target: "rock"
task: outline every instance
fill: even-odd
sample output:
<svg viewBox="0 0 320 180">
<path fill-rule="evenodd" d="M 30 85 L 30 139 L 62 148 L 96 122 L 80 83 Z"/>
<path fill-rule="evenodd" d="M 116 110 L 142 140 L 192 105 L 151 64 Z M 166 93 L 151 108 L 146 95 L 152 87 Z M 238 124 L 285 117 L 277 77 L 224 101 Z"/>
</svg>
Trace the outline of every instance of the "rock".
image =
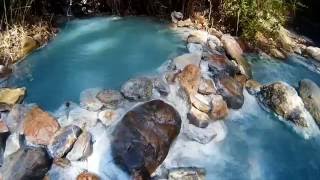
<svg viewBox="0 0 320 180">
<path fill-rule="evenodd" d="M 133 101 L 146 101 L 150 99 L 152 95 L 153 84 L 151 80 L 147 78 L 141 77 L 143 78 L 139 78 L 131 79 L 124 84 L 123 84 L 121 88 L 121 92 L 125 98 L 126 98 Z"/>
<path fill-rule="evenodd" d="M 0 167 L 3 165 L 4 155 L 6 143 L 7 138 L 9 134 L 8 132 L 4 133 L 0 133 Z"/>
<path fill-rule="evenodd" d="M 36 40 L 35 40 L 31 37 L 30 36 L 26 36 L 26 38 L 25 36 L 21 43 L 21 47 L 22 47 L 20 52 L 20 56 L 21 58 L 24 57 L 39 47 L 39 45 Z"/>
<path fill-rule="evenodd" d="M 189 53 L 193 53 L 202 54 L 203 50 L 203 48 L 201 44 L 189 43 L 188 42 L 187 46 Z"/>
<path fill-rule="evenodd" d="M 192 64 L 196 66 L 199 66 L 201 58 L 201 54 L 195 53 L 188 53 L 177 57 L 173 60 L 173 64 L 176 68 L 176 69 L 180 70 L 184 69 L 187 65 Z"/>
<path fill-rule="evenodd" d="M 210 110 L 211 109 L 210 98 L 204 96 L 200 94 L 195 94 L 190 96 L 190 100 L 193 106 L 199 110 L 203 112 L 208 113 Z"/>
<path fill-rule="evenodd" d="M 161 78 L 156 78 L 155 80 L 154 78 L 153 84 L 154 88 L 160 93 L 160 95 L 164 96 L 168 96 L 169 92 L 170 94 L 170 89 L 169 85 L 164 82 Z"/>
<path fill-rule="evenodd" d="M 191 19 L 187 19 L 185 20 L 181 20 L 177 22 L 177 26 L 180 27 L 189 27 L 193 26 L 193 21 L 192 23 Z"/>
<path fill-rule="evenodd" d="M 245 59 L 243 56 L 243 52 L 240 46 L 237 42 L 232 36 L 228 35 L 223 35 L 221 39 L 223 45 L 228 54 L 234 59 L 235 59 L 238 64 L 241 68 L 240 71 L 241 69 L 242 74 L 245 74 L 248 78 L 252 77 L 252 73 L 251 70 L 250 65 Z"/>
<path fill-rule="evenodd" d="M 101 101 L 104 105 L 104 107 L 114 109 L 118 108 L 123 102 L 124 100 L 124 98 L 119 91 L 113 90 L 102 90 L 104 91 L 100 91 L 97 95 L 97 99 Z"/>
<path fill-rule="evenodd" d="M 199 87 L 201 75 L 200 69 L 198 66 L 191 64 L 185 67 L 182 72 L 178 75 L 178 79 L 181 87 L 185 90 L 188 95 L 193 95 L 197 93 Z"/>
<path fill-rule="evenodd" d="M 205 45 L 206 43 L 207 45 L 208 37 L 209 36 L 207 32 L 198 30 L 199 31 L 195 31 L 191 32 L 192 33 L 188 36 L 187 41 L 189 43 L 193 43 Z"/>
<path fill-rule="evenodd" d="M 20 135 L 16 133 L 12 133 L 14 134 L 11 134 L 8 138 L 6 142 L 5 148 L 4 157 L 5 158 L 16 152 L 21 148 L 22 144 L 22 140 Z"/>
<path fill-rule="evenodd" d="M 50 144 L 48 147 L 49 152 L 53 158 L 61 158 L 65 156 L 72 148 L 73 145 L 76 141 L 81 132 L 81 130 L 78 126 L 72 125 L 65 127 L 60 129 L 55 135 Z"/>
<path fill-rule="evenodd" d="M 184 125 L 183 134 L 189 139 L 193 141 L 195 141 L 201 144 L 206 144 L 210 142 L 218 135 L 214 126 L 213 123 L 209 123 L 209 125 L 205 128 L 200 128 L 194 125 L 189 123 Z"/>
<path fill-rule="evenodd" d="M 187 167 L 184 167 L 180 168 L 174 168 L 169 170 L 168 180 L 205 180 L 205 177 L 206 173 L 205 169 L 201 168 Z"/>
<path fill-rule="evenodd" d="M 216 47 L 221 47 L 222 45 L 221 41 L 216 36 L 212 35 L 211 35 L 208 37 L 207 44 L 211 51 L 212 49 L 213 51 L 213 52 L 218 48 Z"/>
<path fill-rule="evenodd" d="M 197 127 L 202 128 L 206 128 L 208 126 L 210 118 L 209 117 L 206 113 L 202 112 L 196 108 L 192 106 L 189 113 L 187 115 L 188 120 L 189 118 L 189 123 L 192 124 Z"/>
<path fill-rule="evenodd" d="M 308 79 L 303 79 L 305 80 L 300 81 L 299 92 L 299 94 L 303 101 L 306 109 L 308 110 L 313 117 L 319 127 L 320 125 L 320 89 L 317 84 L 316 84 L 312 81 Z"/>
<path fill-rule="evenodd" d="M 163 161 L 166 157 L 171 144 L 180 132 L 181 120 L 179 113 L 171 106 L 160 100 L 153 100 L 137 106 L 131 110 L 123 117 L 122 121 L 118 124 L 113 133 L 112 154 L 116 163 L 124 170 L 136 177 L 144 178 L 148 179 L 155 170 Z"/>
<path fill-rule="evenodd" d="M 74 161 L 83 160 L 87 158 L 92 153 L 93 149 L 92 142 L 92 138 L 91 134 L 87 132 L 83 132 L 76 141 L 73 146 L 72 150 L 68 153 L 67 157 L 70 161 Z"/>
<path fill-rule="evenodd" d="M 5 159 L 4 164 L 1 170 L 2 178 L 2 179 L 9 180 L 13 180 L 36 179 L 42 179 L 50 168 L 52 161 L 48 155 L 45 149 L 41 148 L 30 147 L 26 147 L 23 149 L 21 149 L 15 153 Z"/>
<path fill-rule="evenodd" d="M 306 48 L 306 53 L 313 58 L 319 61 L 320 61 L 320 48 L 316 47 L 314 47 L 310 46 Z"/>
<path fill-rule="evenodd" d="M 284 54 L 279 50 L 275 48 L 271 48 L 273 49 L 270 49 L 270 55 L 275 58 L 281 59 L 285 59 L 286 58 L 285 54 Z"/>
<path fill-rule="evenodd" d="M 246 90 L 252 95 L 256 95 L 260 90 L 262 86 L 260 83 L 254 80 L 248 80 L 245 85 Z"/>
<path fill-rule="evenodd" d="M 25 95 L 26 91 L 26 89 L 24 88 L 18 88 L 14 89 L 8 88 L 1 88 L 0 91 L 0 111 L 4 111 L 9 110 L 16 104 L 20 103 L 23 99 Z"/>
<path fill-rule="evenodd" d="M 171 19 L 173 23 L 179 23 L 177 22 L 183 19 L 183 14 L 180 12 L 173 11 L 171 14 Z"/>
<path fill-rule="evenodd" d="M 170 71 L 166 72 L 165 77 L 166 82 L 169 84 L 174 84 L 177 78 L 177 76 L 180 72 L 180 70 L 176 70 L 174 71 Z"/>
<path fill-rule="evenodd" d="M 86 172 L 82 172 L 84 173 L 79 174 L 77 178 L 77 180 L 100 180 L 100 178 L 96 175 L 92 173 Z"/>
<path fill-rule="evenodd" d="M 120 119 L 120 114 L 119 110 L 106 109 L 106 110 L 99 112 L 99 116 L 98 114 L 99 119 L 104 125 L 108 127 L 109 126 L 113 124 L 119 117 Z"/>
<path fill-rule="evenodd" d="M 211 107 L 212 107 L 209 113 L 209 117 L 213 120 L 218 120 L 223 119 L 228 116 L 229 110 L 226 102 L 224 101 L 222 96 L 220 95 L 211 95 L 212 100 L 211 103 Z"/>
<path fill-rule="evenodd" d="M 15 132 L 23 134 L 23 123 L 27 114 L 31 109 L 33 107 L 31 107 L 24 105 L 20 104 L 16 104 L 11 110 L 7 116 L 7 117 L 3 119 L 5 120 L 7 127 L 8 127 L 10 132 Z"/>
<path fill-rule="evenodd" d="M 81 92 L 80 97 L 80 106 L 90 111 L 98 111 L 103 107 L 103 103 L 101 103 L 97 97 L 97 95 L 101 90 L 97 88 L 90 88 L 92 89 L 87 89 Z"/>
<path fill-rule="evenodd" d="M 258 94 L 258 97 L 261 103 L 275 112 L 275 113 L 292 122 L 296 125 L 302 127 L 308 127 L 308 123 L 305 116 L 305 110 L 304 105 L 301 99 L 298 95 L 295 89 L 289 85 L 283 82 L 277 82 L 272 84 L 263 86 Z"/>
<path fill-rule="evenodd" d="M 51 139 L 54 135 L 55 133 L 60 127 L 57 121 L 51 115 L 46 112 L 45 112 L 38 107 L 34 107 L 32 110 L 27 113 L 24 123 L 23 127 L 23 131 L 26 139 L 29 143 L 41 145 L 47 145 L 49 144 Z"/>
<path fill-rule="evenodd" d="M 1 133 L 5 133 L 9 132 L 8 126 L 7 126 L 5 121 L 1 119 L 0 120 L 0 135 Z"/>
<path fill-rule="evenodd" d="M 227 58 L 225 55 L 218 54 L 215 54 L 208 56 L 206 59 L 208 63 L 209 69 L 214 74 L 218 74 L 221 72 L 225 72 L 229 74 L 231 76 L 235 76 L 235 75 L 240 73 L 240 69 L 229 60 Z"/>
<path fill-rule="evenodd" d="M 242 74 L 238 74 L 234 76 L 234 79 L 239 83 L 241 87 L 244 87 L 246 83 L 247 79 L 248 80 L 246 76 Z"/>
<path fill-rule="evenodd" d="M 214 82 L 210 79 L 201 78 L 198 90 L 198 92 L 204 95 L 209 95 L 215 93 L 216 93 L 216 91 L 215 87 Z"/>
<path fill-rule="evenodd" d="M 218 91 L 217 89 L 218 94 L 222 95 L 223 98 L 226 102 L 229 108 L 236 109 L 240 109 L 244 103 L 243 88 L 235 79 L 225 74 L 219 74 L 215 79 L 216 83 L 215 83 L 218 89 Z"/>
<path fill-rule="evenodd" d="M 210 28 L 208 31 L 209 33 L 219 38 L 221 38 L 223 35 L 224 34 L 220 31 L 214 28 Z"/>
<path fill-rule="evenodd" d="M 278 37 L 281 44 L 282 48 L 289 52 L 293 52 L 293 50 L 292 49 L 295 43 L 294 43 L 292 38 L 290 36 L 290 32 L 281 26 L 278 31 L 279 35 Z"/>
</svg>

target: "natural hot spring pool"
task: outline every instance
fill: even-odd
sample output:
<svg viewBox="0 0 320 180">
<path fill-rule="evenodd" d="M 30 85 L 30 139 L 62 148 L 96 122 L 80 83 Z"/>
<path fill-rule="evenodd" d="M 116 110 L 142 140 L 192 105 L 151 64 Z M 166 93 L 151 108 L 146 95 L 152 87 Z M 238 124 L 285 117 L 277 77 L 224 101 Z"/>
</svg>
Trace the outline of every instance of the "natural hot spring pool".
<svg viewBox="0 0 320 180">
<path fill-rule="evenodd" d="M 15 78 L 11 79 L 11 83 L 17 86 L 26 86 L 28 94 L 24 102 L 31 103 L 36 103 L 45 109 L 51 111 L 55 110 L 65 101 L 71 101 L 78 102 L 80 93 L 85 89 L 98 87 L 119 88 L 127 79 L 144 74 L 153 73 L 166 61 L 177 53 L 182 46 L 182 41 L 171 31 L 163 24 L 157 23 L 151 19 L 131 17 L 129 18 L 98 18 L 72 21 L 66 24 L 56 38 L 44 48 L 40 49 L 29 56 L 20 64 L 19 69 Z"/>
</svg>

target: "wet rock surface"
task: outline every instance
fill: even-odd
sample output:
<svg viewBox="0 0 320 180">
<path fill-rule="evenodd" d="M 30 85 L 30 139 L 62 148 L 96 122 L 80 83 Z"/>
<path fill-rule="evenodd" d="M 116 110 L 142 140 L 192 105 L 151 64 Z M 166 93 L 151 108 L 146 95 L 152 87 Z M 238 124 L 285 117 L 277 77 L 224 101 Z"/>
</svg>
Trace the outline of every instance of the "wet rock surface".
<svg viewBox="0 0 320 180">
<path fill-rule="evenodd" d="M 200 82 L 201 75 L 200 68 L 197 66 L 192 64 L 188 64 L 178 76 L 178 79 L 181 87 L 186 91 L 189 96 L 194 94 L 197 93 Z"/>
<path fill-rule="evenodd" d="M 57 158 L 61 158 L 65 156 L 72 148 L 77 139 L 81 132 L 81 129 L 77 126 L 73 125 L 69 125 L 69 126 L 62 128 L 56 133 L 49 146 L 48 145 L 48 149 L 52 157 Z"/>
<path fill-rule="evenodd" d="M 176 138 L 180 131 L 181 121 L 180 115 L 178 113 L 173 107 L 160 100 L 152 100 L 154 101 L 147 102 L 132 109 L 126 114 L 118 125 L 113 133 L 114 139 L 112 143 L 112 154 L 117 164 L 124 170 L 136 177 L 141 177 L 148 178 L 161 163 L 165 158 L 169 150 L 172 141 Z"/>
<path fill-rule="evenodd" d="M 97 97 L 104 105 L 104 107 L 109 108 L 113 108 L 113 109 L 117 108 L 123 103 L 124 99 L 124 98 L 119 91 L 113 90 L 102 90 L 104 91 L 100 91 L 97 95 Z"/>
<path fill-rule="evenodd" d="M 229 112 L 229 110 L 226 102 L 224 101 L 222 96 L 220 95 L 212 95 L 211 98 L 211 109 L 209 113 L 209 117 L 213 120 L 217 120 L 226 118 L 228 116 Z"/>
<path fill-rule="evenodd" d="M 6 158 L 3 166 L 1 170 L 2 178 L 6 180 L 15 180 L 36 179 L 42 179 L 50 168 L 52 161 L 48 155 L 45 149 L 42 148 L 26 147 L 22 149 L 21 149 L 15 153 Z"/>
<path fill-rule="evenodd" d="M 252 95 L 253 95 L 257 94 L 260 90 L 262 86 L 260 83 L 254 80 L 248 80 L 245 85 L 246 90 Z"/>
<path fill-rule="evenodd" d="M 92 111 L 96 111 L 100 110 L 103 106 L 103 103 L 102 103 L 98 100 L 97 95 L 101 90 L 97 88 L 91 88 L 93 89 L 88 89 L 82 92 L 81 91 L 80 98 L 80 106 L 84 108 L 85 109 Z"/>
<path fill-rule="evenodd" d="M 202 112 L 196 108 L 192 106 L 188 114 L 187 115 L 188 120 L 189 118 L 189 123 L 192 124 L 197 127 L 202 128 L 206 128 L 208 126 L 210 118 L 209 117 L 206 113 Z"/>
<path fill-rule="evenodd" d="M 161 94 L 159 95 L 166 96 L 170 93 L 170 89 L 169 85 L 164 82 L 161 78 L 156 78 L 155 80 L 154 78 L 153 84 L 154 88 Z"/>
<path fill-rule="evenodd" d="M 152 95 L 153 84 L 151 80 L 147 78 L 141 77 L 143 78 L 137 78 L 128 80 L 121 88 L 121 92 L 125 98 L 129 99 L 127 100 L 138 101 L 146 101 L 150 99 Z"/>
<path fill-rule="evenodd" d="M 73 146 L 72 150 L 68 153 L 67 158 L 72 161 L 82 160 L 87 158 L 92 152 L 93 149 L 92 144 L 92 137 L 90 133 L 88 132 L 83 132 L 76 141 Z"/>
<path fill-rule="evenodd" d="M 205 95 L 209 95 L 211 94 L 216 93 L 216 89 L 213 81 L 210 79 L 201 78 L 198 90 L 199 93 Z"/>
<path fill-rule="evenodd" d="M 205 177 L 206 173 L 205 169 L 201 168 L 187 167 L 184 167 L 180 168 L 174 168 L 169 170 L 168 180 L 205 180 Z"/>
</svg>

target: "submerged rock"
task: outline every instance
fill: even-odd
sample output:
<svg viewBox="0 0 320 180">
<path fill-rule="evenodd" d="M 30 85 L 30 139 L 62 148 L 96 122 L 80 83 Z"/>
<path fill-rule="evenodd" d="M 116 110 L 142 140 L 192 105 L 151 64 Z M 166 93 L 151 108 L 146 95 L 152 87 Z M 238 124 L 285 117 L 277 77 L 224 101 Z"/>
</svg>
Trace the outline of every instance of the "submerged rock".
<svg viewBox="0 0 320 180">
<path fill-rule="evenodd" d="M 190 100 L 192 105 L 199 110 L 203 112 L 208 113 L 210 110 L 211 109 L 210 98 L 206 96 L 204 96 L 200 94 L 195 94 L 191 96 L 190 95 Z"/>
<path fill-rule="evenodd" d="M 180 70 L 184 69 L 187 65 L 192 64 L 196 66 L 199 66 L 201 59 L 201 54 L 195 53 L 186 53 L 188 54 L 184 54 L 173 59 L 173 64 L 176 68 L 176 69 Z"/>
<path fill-rule="evenodd" d="M 14 180 L 37 179 L 42 179 L 50 168 L 52 161 L 48 155 L 45 149 L 41 148 L 27 147 L 23 148 L 25 149 L 21 149 L 17 152 L 13 154 L 5 159 L 4 164 L 1 170 L 2 178 L 4 180 Z"/>
<path fill-rule="evenodd" d="M 52 157 L 57 158 L 61 158 L 65 156 L 72 148 L 77 139 L 81 132 L 81 130 L 78 126 L 72 125 L 65 127 L 60 129 L 55 135 L 55 136 L 52 140 L 52 141 L 48 147 L 48 149 Z"/>
<path fill-rule="evenodd" d="M 205 177 L 206 173 L 205 169 L 201 168 L 187 167 L 183 167 L 179 168 L 174 168 L 169 170 L 168 180 L 205 180 Z"/>
<path fill-rule="evenodd" d="M 228 35 L 223 35 L 221 39 L 221 40 L 226 51 L 233 59 L 235 59 L 239 66 L 242 68 L 241 71 L 244 74 L 248 77 L 252 77 L 252 73 L 251 70 L 250 65 L 245 59 L 243 56 L 243 51 L 238 43 L 232 36 Z"/>
<path fill-rule="evenodd" d="M 171 106 L 160 100 L 152 100 L 136 107 L 131 110 L 123 117 L 122 121 L 118 124 L 113 133 L 114 138 L 112 144 L 112 152 L 115 162 L 124 170 L 128 172 L 137 178 L 150 178 L 150 176 L 163 161 L 167 155 L 171 144 L 180 132 L 181 120 L 180 116 L 176 110 Z"/>
<path fill-rule="evenodd" d="M 23 132 L 25 136 L 27 141 L 33 144 L 43 145 L 47 145 L 49 144 L 51 139 L 54 135 L 55 133 L 60 127 L 57 121 L 50 115 L 46 112 L 45 112 L 38 107 L 34 107 L 31 111 L 28 112 L 25 119 L 23 128 Z"/>
<path fill-rule="evenodd" d="M 222 96 L 220 95 L 212 95 L 211 98 L 212 98 L 211 103 L 211 107 L 212 107 L 209 113 L 209 117 L 213 120 L 218 120 L 223 119 L 228 116 L 229 110 L 226 102 L 224 101 Z"/>
<path fill-rule="evenodd" d="M 264 105 L 268 107 L 272 110 L 277 114 L 290 121 L 296 125 L 302 127 L 308 127 L 309 125 L 306 118 L 306 111 L 304 107 L 304 105 L 301 99 L 298 95 L 295 89 L 289 85 L 283 82 L 277 82 L 272 84 L 263 86 L 260 91 L 258 95 L 260 102 Z"/>
<path fill-rule="evenodd" d="M 24 88 L 18 88 L 14 89 L 8 88 L 0 88 L 0 111 L 10 110 L 14 105 L 20 103 L 23 99 L 25 95 L 26 91 L 26 89 Z"/>
<path fill-rule="evenodd" d="M 260 83 L 254 80 L 248 80 L 245 85 L 246 90 L 252 95 L 256 95 L 260 90 L 262 86 Z"/>
<path fill-rule="evenodd" d="M 202 112 L 196 108 L 192 106 L 188 114 L 187 115 L 188 120 L 189 118 L 189 123 L 192 124 L 197 127 L 202 128 L 206 128 L 208 126 L 210 118 L 209 117 L 206 113 Z"/>
<path fill-rule="evenodd" d="M 308 110 L 315 120 L 319 127 L 320 125 L 320 89 L 317 84 L 316 84 L 312 81 L 307 79 L 303 79 L 305 80 L 300 81 L 299 92 L 299 94 L 303 101 L 306 109 Z"/>
<path fill-rule="evenodd" d="M 125 98 L 135 101 L 146 101 L 150 99 L 152 95 L 153 84 L 151 80 L 147 78 L 143 77 L 141 78 L 137 78 L 128 80 L 125 84 L 123 84 L 121 88 L 121 92 Z"/>
<path fill-rule="evenodd" d="M 82 92 L 81 91 L 80 98 L 80 106 L 90 111 L 98 111 L 103 107 L 103 103 L 101 103 L 97 97 L 97 95 L 101 90 L 97 88 L 93 88 L 91 89 L 87 89 Z"/>
<path fill-rule="evenodd" d="M 215 77 L 216 84 L 218 89 L 218 94 L 222 95 L 223 98 L 226 102 L 229 108 L 236 109 L 240 109 L 244 103 L 243 88 L 235 79 L 225 74 L 222 73 Z"/>
<path fill-rule="evenodd" d="M 88 132 L 83 132 L 76 141 L 73 146 L 72 150 L 68 153 L 67 158 L 72 161 L 76 161 L 85 159 L 90 155 L 91 155 L 93 149 L 92 142 L 92 137 L 90 133 Z"/>
<path fill-rule="evenodd" d="M 97 94 L 97 98 L 103 103 L 106 108 L 110 108 L 115 109 L 117 108 L 123 103 L 124 99 L 124 98 L 119 91 L 113 90 L 105 90 L 101 91 Z"/>
</svg>

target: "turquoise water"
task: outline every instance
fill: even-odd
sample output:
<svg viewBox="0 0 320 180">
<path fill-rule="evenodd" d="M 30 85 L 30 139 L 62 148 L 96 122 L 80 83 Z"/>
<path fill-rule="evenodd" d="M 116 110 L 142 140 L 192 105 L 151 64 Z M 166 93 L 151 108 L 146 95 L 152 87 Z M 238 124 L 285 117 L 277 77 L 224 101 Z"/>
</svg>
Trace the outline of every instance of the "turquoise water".
<svg viewBox="0 0 320 180">
<path fill-rule="evenodd" d="M 68 22 L 55 39 L 44 48 L 27 57 L 20 67 L 17 74 L 20 78 L 13 78 L 12 84 L 27 87 L 28 93 L 25 101 L 29 103 L 36 103 L 48 110 L 52 111 L 56 109 L 65 101 L 79 101 L 80 92 L 88 88 L 101 87 L 118 89 L 127 79 L 144 74 L 153 73 L 167 60 L 178 52 L 181 47 L 182 43 L 164 24 L 156 23 L 151 19 L 143 18 L 132 18 L 117 19 L 119 18 L 98 18 L 87 20 L 79 20 Z"/>
</svg>

